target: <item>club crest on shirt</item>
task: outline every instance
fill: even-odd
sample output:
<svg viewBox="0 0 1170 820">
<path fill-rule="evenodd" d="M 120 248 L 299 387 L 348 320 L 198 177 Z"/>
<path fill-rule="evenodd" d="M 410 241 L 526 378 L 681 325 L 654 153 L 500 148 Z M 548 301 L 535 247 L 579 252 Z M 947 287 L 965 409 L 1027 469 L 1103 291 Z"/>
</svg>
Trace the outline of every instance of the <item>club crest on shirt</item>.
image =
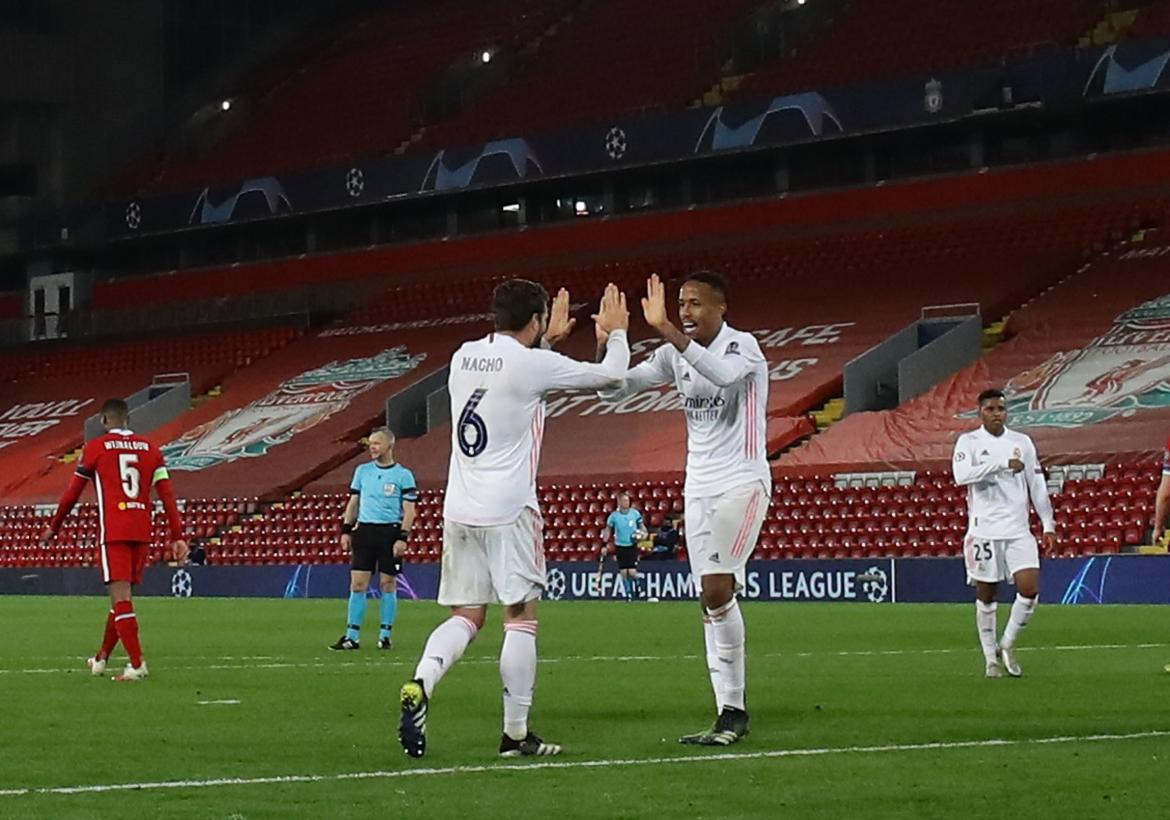
<svg viewBox="0 0 1170 820">
<path fill-rule="evenodd" d="M 1143 410 L 1170 407 L 1170 293 L 1136 306 L 1118 315 L 1109 329 L 1082 348 L 1058 352 L 1041 364 L 1014 376 L 1005 387 L 1007 407 L 1013 428 L 1040 427 L 1075 428 L 1119 418 L 1130 417 Z M 956 418 L 973 419 L 977 411 L 966 411 Z"/>
</svg>

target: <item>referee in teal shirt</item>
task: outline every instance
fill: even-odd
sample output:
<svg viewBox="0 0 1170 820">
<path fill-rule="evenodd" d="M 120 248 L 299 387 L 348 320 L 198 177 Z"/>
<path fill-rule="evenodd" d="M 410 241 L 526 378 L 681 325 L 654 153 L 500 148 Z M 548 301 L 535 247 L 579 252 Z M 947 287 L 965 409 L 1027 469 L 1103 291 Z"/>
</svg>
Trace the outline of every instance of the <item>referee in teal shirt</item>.
<svg viewBox="0 0 1170 820">
<path fill-rule="evenodd" d="M 378 427 L 367 437 L 370 461 L 356 468 L 350 488 L 350 496 L 342 520 L 342 547 L 352 551 L 351 582 L 345 634 L 328 648 L 335 650 L 356 650 L 360 648 L 360 631 L 367 605 L 367 591 L 372 573 L 379 571 L 381 587 L 379 649 L 392 649 L 391 633 L 397 610 L 396 577 L 400 572 L 414 518 L 418 492 L 414 477 L 410 470 L 395 462 L 393 452 L 395 437 L 387 427 Z"/>
<path fill-rule="evenodd" d="M 636 541 L 646 537 L 646 532 L 642 512 L 630 506 L 630 496 L 623 492 L 618 495 L 618 508 L 611 513 L 607 520 L 603 536 L 602 550 L 599 559 L 599 577 L 611 532 L 614 539 L 616 558 L 627 601 L 631 601 L 643 593 L 639 588 L 637 568 L 638 552 Z"/>
</svg>

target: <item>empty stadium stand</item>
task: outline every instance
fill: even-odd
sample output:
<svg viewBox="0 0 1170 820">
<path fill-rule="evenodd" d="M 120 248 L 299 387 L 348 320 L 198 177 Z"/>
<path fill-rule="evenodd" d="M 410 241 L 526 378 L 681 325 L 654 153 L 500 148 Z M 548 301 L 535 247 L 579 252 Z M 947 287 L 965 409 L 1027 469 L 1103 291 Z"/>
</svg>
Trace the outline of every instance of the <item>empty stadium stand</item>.
<svg viewBox="0 0 1170 820">
<path fill-rule="evenodd" d="M 1145 242 L 1127 246 L 1091 264 L 1013 314 L 1008 326 L 1011 339 L 925 394 L 891 411 L 853 414 L 781 460 L 781 467 L 815 472 L 836 471 L 860 464 L 888 466 L 935 465 L 948 462 L 956 433 L 975 426 L 972 398 L 987 386 L 1004 386 L 1008 392 L 1009 424 L 1021 425 L 1034 439 L 1042 456 L 1051 463 L 1101 461 L 1111 458 L 1142 458 L 1163 449 L 1170 426 L 1170 397 L 1165 388 L 1170 371 L 1170 248 L 1156 231 Z"/>
<path fill-rule="evenodd" d="M 88 345 L 66 342 L 15 350 L 0 359 L 0 492 L 9 503 L 21 500 L 45 501 L 54 491 L 50 485 L 64 481 L 73 467 L 60 459 L 82 444 L 84 419 L 96 413 L 104 399 L 117 395 L 126 396 L 151 384 L 157 374 L 180 373 L 189 376 L 193 395 L 205 393 L 233 372 L 257 362 L 290 342 L 301 332 L 295 327 L 283 326 L 254 329 L 195 334 Z"/>
<path fill-rule="evenodd" d="M 719 66 L 726 56 L 726 35 L 745 13 L 758 3 L 754 0 L 681 0 L 667 7 L 653 0 L 597 0 L 581 5 L 571 20 L 543 42 L 539 50 L 523 63 L 506 84 L 476 100 L 464 114 L 427 127 L 421 145 L 434 148 L 567 128 L 580 123 L 601 123 L 605 118 L 633 110 L 680 110 L 717 76 Z"/>
<path fill-rule="evenodd" d="M 161 167 L 144 175 L 153 189 L 183 189 L 336 163 L 348 157 L 386 154 L 409 137 L 420 122 L 424 100 L 450 65 L 474 60 L 483 50 L 520 47 L 553 23 L 575 4 L 575 0 L 521 0 L 503 5 L 462 0 L 433 0 L 425 3 L 392 3 L 357 23 L 336 40 L 297 65 L 286 65 L 286 77 L 271 77 L 268 85 L 256 81 L 262 97 L 252 101 L 254 111 L 241 128 L 200 157 L 174 155 Z"/>
<path fill-rule="evenodd" d="M 1026 338 L 1029 317 L 1078 282 L 1099 283 L 1078 297 L 1107 327 L 1119 313 L 1160 295 L 1156 242 L 1096 258 L 1136 230 L 1164 222 L 1170 156 L 1155 153 L 890 186 L 491 237 L 169 276 L 103 286 L 103 304 L 115 304 L 133 288 L 146 302 L 277 289 L 291 281 L 380 281 L 383 293 L 338 323 L 287 343 L 223 379 L 223 393 L 153 434 L 173 462 L 177 492 L 191 504 L 235 504 L 230 511 L 212 507 L 190 525 L 217 562 L 336 561 L 336 504 L 360 455 L 354 441 L 381 413 L 388 394 L 437 370 L 461 340 L 485 330 L 482 312 L 492 282 L 517 273 L 572 287 L 577 300 L 591 299 L 610 279 L 634 290 L 650 271 L 672 275 L 707 266 L 723 268 L 733 281 L 731 321 L 760 335 L 773 369 L 769 443 L 779 447 L 815 405 L 839 391 L 842 362 L 913 319 L 925 303 L 979 301 L 990 320 L 1033 300 L 1011 320 L 1016 340 Z M 594 549 L 598 515 L 618 485 L 632 488 L 653 517 L 676 511 L 683 454 L 682 421 L 662 393 L 609 409 L 587 396 L 552 396 L 542 471 L 550 555 L 567 559 Z M 944 473 L 920 473 L 913 487 L 836 489 L 833 477 L 844 462 L 808 458 L 851 422 L 846 420 L 785 457 L 760 555 L 951 554 L 963 513 Z M 1107 550 L 1131 542 L 1149 490 L 1143 469 L 1113 464 L 1099 481 L 1068 482 L 1061 514 L 1079 530 L 1083 550 Z M 72 469 L 58 459 L 61 449 L 27 450 L 1 449 L 6 528 L 20 530 L 16 561 L 71 560 L 31 548 L 38 528 L 33 506 L 56 498 Z M 400 457 L 418 473 L 425 489 L 418 558 L 434 557 L 449 430 L 440 427 L 420 439 L 400 441 Z M 1131 475 L 1124 517 L 1102 509 L 1100 498 L 1117 498 L 1119 476 Z M 568 342 L 569 351 L 587 356 L 593 342 L 584 326 Z M 1088 259 L 1097 259 L 1087 272 L 1035 299 Z M 59 550 L 84 549 L 86 534 L 63 539 Z M 57 380 L 66 386 L 78 382 L 85 369 L 70 361 L 70 375 Z M 1151 447 L 1134 448 L 1124 465 L 1139 465 Z M 647 330 L 634 326 L 638 354 L 646 353 Z M 104 391 L 117 389 L 111 372 L 94 378 Z M 841 509 L 849 506 L 883 511 L 849 517 Z M 53 368 L 39 361 L 14 375 Z M 863 460 L 862 470 L 884 463 L 880 456 Z M 606 448 L 581 447 L 581 441 L 605 441 Z M 59 426 L 79 441 L 79 427 Z"/>
<path fill-rule="evenodd" d="M 324 283 L 335 288 L 359 285 L 378 288 L 403 309 L 400 314 L 382 314 L 394 320 L 481 311 L 482 279 L 506 274 L 530 276 L 664 256 L 680 269 L 710 264 L 710 252 L 788 239 L 804 239 L 817 256 L 831 258 L 839 236 L 902 226 L 964 222 L 997 210 L 1006 218 L 1018 212 L 1051 213 L 1054 230 L 1061 235 L 1077 232 L 1087 249 L 1098 250 L 1165 210 L 1170 172 L 1170 151 L 1096 158 L 1036 167 L 999 169 L 972 175 L 900 182 L 859 190 L 816 192 L 769 200 L 684 211 L 630 216 L 615 220 L 586 220 L 494 235 L 386 247 L 196 270 L 162 271 L 154 275 L 107 280 L 94 286 L 94 310 L 111 310 L 127 304 L 154 306 L 201 298 L 232 299 L 248 294 L 274 294 L 292 288 Z M 1094 204 L 1129 209 L 1123 225 L 1089 215 L 1066 226 L 1057 214 L 1063 208 L 1088 208 Z M 799 247 L 788 257 L 763 261 L 787 268 L 801 259 Z M 466 282 L 478 283 L 468 295 Z M 417 310 L 430 313 L 403 316 Z"/>
<path fill-rule="evenodd" d="M 786 93 L 857 84 L 895 76 L 923 74 L 967 65 L 995 63 L 1008 53 L 1022 54 L 1073 45 L 1095 25 L 1101 15 L 1101 3 L 1091 0 L 991 0 L 976 4 L 955 0 L 856 0 L 796 53 L 760 66 L 739 85 L 739 96 Z"/>
</svg>

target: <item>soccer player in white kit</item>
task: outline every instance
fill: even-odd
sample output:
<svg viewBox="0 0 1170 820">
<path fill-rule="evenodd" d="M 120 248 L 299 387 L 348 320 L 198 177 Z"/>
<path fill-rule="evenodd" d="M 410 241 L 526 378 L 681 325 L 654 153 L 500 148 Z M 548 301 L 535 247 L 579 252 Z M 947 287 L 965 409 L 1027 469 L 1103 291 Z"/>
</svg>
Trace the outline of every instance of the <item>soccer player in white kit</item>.
<svg viewBox="0 0 1170 820">
<path fill-rule="evenodd" d="M 766 412 L 769 376 L 768 365 L 756 338 L 725 323 L 728 285 L 720 274 L 702 270 L 687 277 L 679 290 L 678 311 L 683 330 L 676 328 L 668 317 L 664 285 L 656 274 L 649 279 L 642 305 L 647 323 L 667 342 L 627 374 L 621 390 L 601 392 L 604 399 L 615 400 L 661 384 L 672 383 L 682 396 L 687 428 L 687 453 L 684 495 L 687 548 L 692 572 L 700 588 L 707 664 L 716 703 L 717 720 L 709 730 L 681 737 L 681 743 L 720 746 L 737 742 L 749 732 L 746 706 L 745 627 L 735 594 L 744 586 L 747 561 L 754 550 L 770 499 L 771 475 L 766 456 Z"/>
<path fill-rule="evenodd" d="M 452 357 L 448 380 L 452 417 L 452 448 L 444 507 L 443 549 L 438 603 L 450 608 L 451 616 L 430 634 L 412 680 L 402 686 L 399 739 L 407 755 L 421 758 L 426 752 L 426 721 L 429 702 L 437 684 L 483 627 L 488 603 L 504 605 L 504 639 L 500 656 L 500 673 L 503 684 L 503 734 L 499 750 L 501 756 L 556 755 L 562 750 L 528 730 L 528 719 L 536 675 L 537 604 L 547 581 L 536 482 L 545 418 L 544 394 L 561 389 L 602 389 L 619 385 L 629 365 L 628 317 L 624 294 L 608 284 L 594 319 L 598 337 L 606 337 L 606 355 L 600 363 L 581 362 L 540 347 L 543 339 L 551 345 L 569 335 L 575 320 L 569 318 L 569 292 L 560 290 L 550 312 L 547 291 L 538 283 L 515 279 L 497 285 L 492 300 L 495 330 L 482 338 L 464 343 Z"/>
<path fill-rule="evenodd" d="M 1044 549 L 1050 552 L 1057 544 L 1053 511 L 1042 467 L 1031 437 L 1005 427 L 1007 414 L 1003 391 L 989 388 L 978 396 L 978 408 L 982 426 L 957 437 L 952 462 L 955 483 L 968 488 L 968 530 L 963 547 L 968 581 L 976 586 L 976 622 L 988 677 L 1002 677 L 1001 665 L 1013 678 L 1023 675 L 1014 651 L 1019 634 L 1028 625 L 1037 604 L 1040 561 L 1038 546 L 1029 526 L 1029 500 L 1042 522 Z M 1010 579 L 1018 591 L 1002 636 L 997 643 L 997 583 Z"/>
</svg>

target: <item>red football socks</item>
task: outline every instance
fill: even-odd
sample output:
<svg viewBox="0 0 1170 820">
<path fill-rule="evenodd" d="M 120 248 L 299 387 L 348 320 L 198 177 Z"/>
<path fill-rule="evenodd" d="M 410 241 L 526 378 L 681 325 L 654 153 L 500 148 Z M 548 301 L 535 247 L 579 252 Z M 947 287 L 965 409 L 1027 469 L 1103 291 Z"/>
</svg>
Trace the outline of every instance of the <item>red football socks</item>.
<svg viewBox="0 0 1170 820">
<path fill-rule="evenodd" d="M 106 660 L 116 646 L 118 641 L 118 633 L 115 626 L 115 613 L 112 608 L 108 613 L 103 637 L 101 647 L 96 657 L 97 660 Z"/>
<path fill-rule="evenodd" d="M 138 625 L 132 602 L 128 601 L 120 601 L 115 604 L 114 613 L 114 618 L 117 635 L 129 656 L 131 666 L 138 668 L 142 662 L 142 656 L 138 633 Z"/>
</svg>

